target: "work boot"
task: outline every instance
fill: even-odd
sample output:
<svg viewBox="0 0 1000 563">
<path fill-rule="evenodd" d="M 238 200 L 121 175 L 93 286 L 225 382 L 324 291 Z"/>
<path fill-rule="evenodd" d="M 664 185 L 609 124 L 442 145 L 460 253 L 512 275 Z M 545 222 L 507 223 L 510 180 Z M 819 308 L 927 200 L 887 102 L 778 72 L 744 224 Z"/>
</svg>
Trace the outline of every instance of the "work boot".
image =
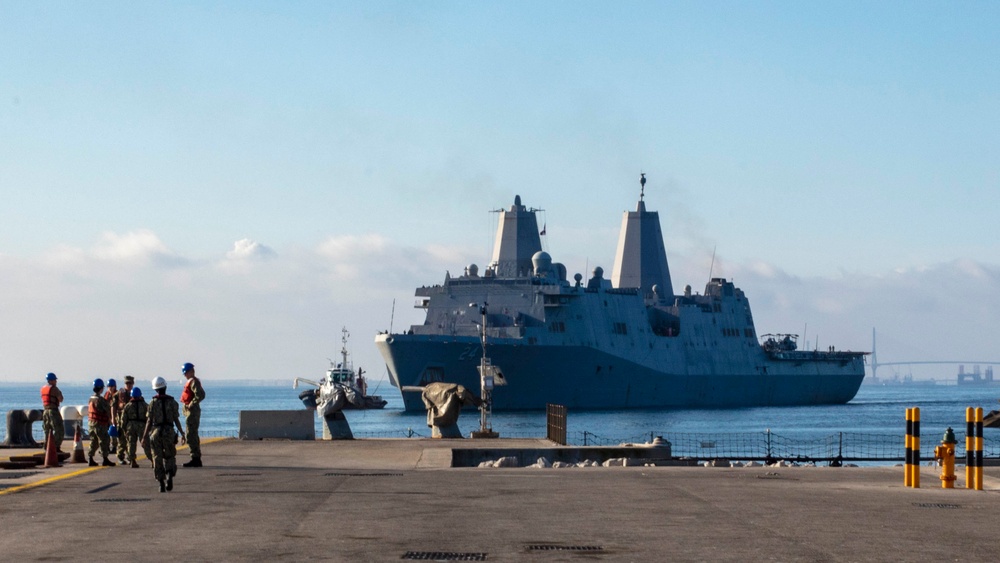
<svg viewBox="0 0 1000 563">
<path fill-rule="evenodd" d="M 116 466 L 116 464 L 108 459 L 106 457 L 103 461 L 102 466 L 112 467 Z"/>
<path fill-rule="evenodd" d="M 195 468 L 196 467 L 201 467 L 203 466 L 201 461 L 200 458 L 192 458 L 189 462 L 182 464 L 185 467 Z"/>
<path fill-rule="evenodd" d="M 166 490 L 168 491 L 172 491 L 173 487 L 173 478 L 172 476 L 168 476 L 166 480 Z"/>
<path fill-rule="evenodd" d="M 159 484 L 159 491 L 160 493 L 164 493 L 167 491 L 165 482 L 162 478 L 158 480 Z"/>
<path fill-rule="evenodd" d="M 98 466 L 93 457 L 88 457 L 89 461 L 88 465 L 92 467 L 94 467 Z"/>
<path fill-rule="evenodd" d="M 139 465 L 136 460 L 133 459 L 130 465 L 132 469 L 133 468 L 139 468 Z"/>
</svg>

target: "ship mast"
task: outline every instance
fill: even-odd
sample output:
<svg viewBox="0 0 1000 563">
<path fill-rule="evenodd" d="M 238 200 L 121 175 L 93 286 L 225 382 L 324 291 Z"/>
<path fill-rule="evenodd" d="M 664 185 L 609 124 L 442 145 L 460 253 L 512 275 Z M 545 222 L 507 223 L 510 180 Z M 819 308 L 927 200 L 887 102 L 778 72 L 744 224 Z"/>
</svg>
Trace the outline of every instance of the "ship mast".
<svg viewBox="0 0 1000 563">
<path fill-rule="evenodd" d="M 342 368 L 348 369 L 347 359 L 348 357 L 347 343 L 350 335 L 348 331 L 346 327 L 342 327 L 342 348 L 341 352 L 342 356 Z"/>
<path fill-rule="evenodd" d="M 469 307 L 478 307 L 481 315 L 480 336 L 482 351 L 482 355 L 479 368 L 481 388 L 480 421 L 480 430 L 472 432 L 472 438 L 498 438 L 499 434 L 493 431 L 490 420 L 492 412 L 492 393 L 497 377 L 502 381 L 502 376 L 497 367 L 492 365 L 491 361 L 487 356 L 486 349 L 487 335 L 486 337 L 488 303 L 484 301 L 481 305 L 472 302 Z"/>
</svg>

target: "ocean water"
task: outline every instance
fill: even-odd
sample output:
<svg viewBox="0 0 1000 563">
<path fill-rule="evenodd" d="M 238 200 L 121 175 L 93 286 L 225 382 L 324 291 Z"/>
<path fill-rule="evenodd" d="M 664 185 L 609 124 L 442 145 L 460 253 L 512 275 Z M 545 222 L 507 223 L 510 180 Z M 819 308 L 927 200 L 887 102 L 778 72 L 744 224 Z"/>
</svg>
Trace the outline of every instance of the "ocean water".
<svg viewBox="0 0 1000 563">
<path fill-rule="evenodd" d="M 977 387 L 946 385 L 905 385 L 885 386 L 863 385 L 855 399 L 845 405 L 790 407 L 766 407 L 727 409 L 658 409 L 569 412 L 567 419 L 567 441 L 576 444 L 611 444 L 648 441 L 655 436 L 694 435 L 704 442 L 707 436 L 770 433 L 774 436 L 796 440 L 819 440 L 843 434 L 882 436 L 900 447 L 905 433 L 905 409 L 920 406 L 922 443 L 925 456 L 938 443 L 947 427 L 953 428 L 961 446 L 965 442 L 965 407 L 982 407 L 985 413 L 999 408 L 1000 387 Z M 237 436 L 240 410 L 287 410 L 304 408 L 291 384 L 237 385 L 204 380 L 207 396 L 202 405 L 202 436 Z M 430 433 L 424 413 L 405 413 L 397 390 L 383 385 L 380 394 L 390 402 L 384 410 L 345 411 L 355 437 L 428 437 Z M 493 413 L 492 426 L 501 436 L 514 438 L 545 437 L 545 412 Z M 0 383 L 0 411 L 4 416 L 0 439 L 6 438 L 6 413 L 11 409 L 40 408 L 40 384 Z M 91 393 L 85 384 L 60 384 L 68 405 L 85 404 Z M 1000 455 L 1000 429 L 985 429 L 987 457 Z M 468 410 L 461 415 L 459 425 L 465 435 L 478 427 L 478 413 Z M 36 439 L 41 440 L 41 423 L 33 424 Z M 316 426 L 318 437 L 322 432 L 318 416 Z"/>
</svg>

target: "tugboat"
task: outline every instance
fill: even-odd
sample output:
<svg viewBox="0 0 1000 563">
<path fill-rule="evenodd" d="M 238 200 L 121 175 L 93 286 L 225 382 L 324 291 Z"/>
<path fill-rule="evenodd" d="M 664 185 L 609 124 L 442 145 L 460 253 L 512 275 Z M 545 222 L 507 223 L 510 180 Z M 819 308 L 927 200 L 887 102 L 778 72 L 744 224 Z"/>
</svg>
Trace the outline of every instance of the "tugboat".
<svg viewBox="0 0 1000 563">
<path fill-rule="evenodd" d="M 380 395 L 367 395 L 367 382 L 363 376 L 363 371 L 360 367 L 355 373 L 352 363 L 348 360 L 347 342 L 350 335 L 347 329 L 342 327 L 342 338 L 341 362 L 335 363 L 331 358 L 329 367 L 322 382 L 318 382 L 300 377 L 295 378 L 293 388 L 297 388 L 300 382 L 318 387 L 315 389 L 309 389 L 299 394 L 299 399 L 310 409 L 321 408 L 332 399 L 341 396 L 347 399 L 343 403 L 342 408 L 346 410 L 357 409 L 383 409 L 387 403 Z"/>
</svg>

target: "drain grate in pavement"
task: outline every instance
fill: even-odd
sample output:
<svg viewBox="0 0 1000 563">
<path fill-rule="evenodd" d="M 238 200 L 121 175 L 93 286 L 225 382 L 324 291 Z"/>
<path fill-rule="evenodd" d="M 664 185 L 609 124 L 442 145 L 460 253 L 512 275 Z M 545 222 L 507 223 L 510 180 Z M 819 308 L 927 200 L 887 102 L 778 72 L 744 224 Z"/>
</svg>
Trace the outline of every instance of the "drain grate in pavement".
<svg viewBox="0 0 1000 563">
<path fill-rule="evenodd" d="M 912 503 L 916 506 L 922 508 L 947 509 L 957 509 L 961 508 L 961 505 L 956 504 L 940 503 Z"/>
<path fill-rule="evenodd" d="M 407 551 L 400 559 L 407 560 L 446 561 L 487 561 L 487 553 L 472 553 L 450 552 L 429 552 Z"/>
<path fill-rule="evenodd" d="M 120 502 L 124 503 L 131 502 L 146 502 L 151 501 L 151 498 L 104 498 L 100 499 L 95 499 L 91 502 Z"/>
<path fill-rule="evenodd" d="M 404 473 L 355 473 L 335 472 L 330 473 L 325 473 L 324 476 L 332 476 L 355 477 L 379 477 L 402 476 Z"/>
<path fill-rule="evenodd" d="M 5 472 L 0 472 L 0 479 L 18 479 L 28 477 L 41 473 L 36 471 L 34 472 L 15 472 L 11 473 Z"/>
<path fill-rule="evenodd" d="M 529 551 L 569 551 L 588 552 L 603 551 L 603 546 L 575 546 L 553 545 L 539 545 L 529 545 L 525 547 Z"/>
<path fill-rule="evenodd" d="M 215 476 L 222 477 L 234 477 L 255 476 L 261 476 L 261 473 L 220 473 Z"/>
</svg>

